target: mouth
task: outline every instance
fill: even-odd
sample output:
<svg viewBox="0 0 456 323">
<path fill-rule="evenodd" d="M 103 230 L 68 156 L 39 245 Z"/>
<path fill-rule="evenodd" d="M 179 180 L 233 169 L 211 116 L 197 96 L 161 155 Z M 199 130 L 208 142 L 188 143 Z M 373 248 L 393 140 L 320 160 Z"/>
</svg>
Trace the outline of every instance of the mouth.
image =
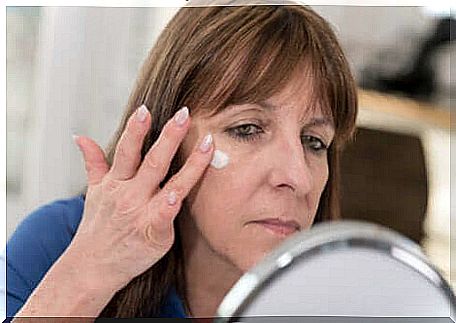
<svg viewBox="0 0 456 323">
<path fill-rule="evenodd" d="M 269 218 L 251 222 L 261 226 L 265 228 L 269 232 L 275 235 L 282 236 L 288 236 L 296 232 L 301 230 L 300 225 L 296 221 L 292 220 L 288 220 L 286 221 L 275 218 Z"/>
</svg>

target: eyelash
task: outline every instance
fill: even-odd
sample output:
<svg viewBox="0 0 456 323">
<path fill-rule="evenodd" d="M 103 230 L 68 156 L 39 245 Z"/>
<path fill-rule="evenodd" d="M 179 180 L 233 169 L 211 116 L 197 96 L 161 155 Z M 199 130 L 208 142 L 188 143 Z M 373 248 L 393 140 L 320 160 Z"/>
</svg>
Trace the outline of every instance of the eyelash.
<svg viewBox="0 0 456 323">
<path fill-rule="evenodd" d="M 254 141 L 260 137 L 262 133 L 264 133 L 263 129 L 259 126 L 255 124 L 251 123 L 245 123 L 247 124 L 242 124 L 232 128 L 227 129 L 227 133 L 234 138 L 241 141 L 246 142 L 250 142 Z M 303 144 L 305 143 L 309 145 L 309 147 L 313 152 L 317 153 L 321 153 L 327 150 L 328 146 L 320 139 L 314 136 L 308 135 L 303 135 L 302 138 Z M 242 130 L 252 130 L 253 127 L 257 129 L 255 133 L 248 132 L 248 134 L 242 132 Z M 318 147 L 312 147 L 312 144 L 316 144 L 314 143 L 318 144 Z"/>
<path fill-rule="evenodd" d="M 250 142 L 255 140 L 264 132 L 262 128 L 255 124 L 250 123 L 246 124 L 242 124 L 227 130 L 228 134 L 229 134 L 236 139 L 246 142 Z M 239 130 L 249 128 L 249 127 L 253 127 L 257 129 L 259 129 L 260 130 L 252 134 L 239 133 Z"/>
</svg>

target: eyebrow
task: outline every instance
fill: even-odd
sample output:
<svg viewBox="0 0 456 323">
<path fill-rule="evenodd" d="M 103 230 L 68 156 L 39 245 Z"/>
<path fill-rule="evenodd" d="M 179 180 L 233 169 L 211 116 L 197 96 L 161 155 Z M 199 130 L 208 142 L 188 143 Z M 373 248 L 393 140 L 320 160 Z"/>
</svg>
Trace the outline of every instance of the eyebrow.
<svg viewBox="0 0 456 323">
<path fill-rule="evenodd" d="M 334 127 L 332 123 L 332 122 L 328 121 L 330 120 L 326 118 L 312 118 L 305 126 L 305 127 L 322 126 L 327 126 L 332 128 Z"/>
<path fill-rule="evenodd" d="M 308 122 L 304 125 L 304 128 L 309 128 L 319 126 L 326 126 L 331 128 L 335 128 L 333 124 L 329 119 L 324 117 L 319 117 L 321 118 L 313 118 Z M 254 104 L 269 112 L 271 112 L 278 109 L 278 106 L 275 105 L 271 103 L 265 101 L 261 101 Z M 259 110 L 254 108 L 249 108 L 251 109 L 244 109 L 238 113 L 240 113 L 251 110 Z"/>
</svg>

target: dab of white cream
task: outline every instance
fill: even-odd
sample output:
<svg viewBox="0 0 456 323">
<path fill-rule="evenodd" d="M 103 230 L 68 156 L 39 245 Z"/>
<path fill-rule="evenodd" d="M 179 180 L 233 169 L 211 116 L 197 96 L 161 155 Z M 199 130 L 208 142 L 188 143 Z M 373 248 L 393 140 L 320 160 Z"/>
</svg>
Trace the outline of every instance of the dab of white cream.
<svg viewBox="0 0 456 323">
<path fill-rule="evenodd" d="M 213 158 L 211 162 L 211 165 L 215 168 L 219 169 L 223 168 L 227 166 L 229 161 L 229 158 L 227 154 L 220 150 L 216 149 L 214 152 Z"/>
</svg>

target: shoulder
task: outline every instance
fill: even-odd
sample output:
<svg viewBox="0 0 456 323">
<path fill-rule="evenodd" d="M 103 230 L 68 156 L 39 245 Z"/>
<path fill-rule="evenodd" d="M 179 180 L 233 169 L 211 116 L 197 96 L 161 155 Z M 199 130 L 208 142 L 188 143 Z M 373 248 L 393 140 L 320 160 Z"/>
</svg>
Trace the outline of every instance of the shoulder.
<svg viewBox="0 0 456 323">
<path fill-rule="evenodd" d="M 9 241 L 7 245 L 16 244 L 24 245 L 30 240 L 39 241 L 46 244 L 47 247 L 53 246 L 57 246 L 61 244 L 68 244 L 74 235 L 80 222 L 82 216 L 84 205 L 84 197 L 82 195 L 71 198 L 58 200 L 40 207 L 28 215 L 18 226 Z"/>
<path fill-rule="evenodd" d="M 60 228 L 66 230 L 70 233 L 74 234 L 81 219 L 84 206 L 84 197 L 80 195 L 72 198 L 58 200 L 40 207 L 28 215 L 18 227 L 19 230 L 23 228 L 30 229 L 37 226 L 43 228 L 53 228 L 61 226 Z"/>
<path fill-rule="evenodd" d="M 28 297 L 52 265 L 66 249 L 73 238 L 82 217 L 84 206 L 84 197 L 81 195 L 71 198 L 58 200 L 40 207 L 28 215 L 18 226 L 7 243 L 6 250 L 7 296 L 8 313 L 13 314 Z"/>
</svg>

